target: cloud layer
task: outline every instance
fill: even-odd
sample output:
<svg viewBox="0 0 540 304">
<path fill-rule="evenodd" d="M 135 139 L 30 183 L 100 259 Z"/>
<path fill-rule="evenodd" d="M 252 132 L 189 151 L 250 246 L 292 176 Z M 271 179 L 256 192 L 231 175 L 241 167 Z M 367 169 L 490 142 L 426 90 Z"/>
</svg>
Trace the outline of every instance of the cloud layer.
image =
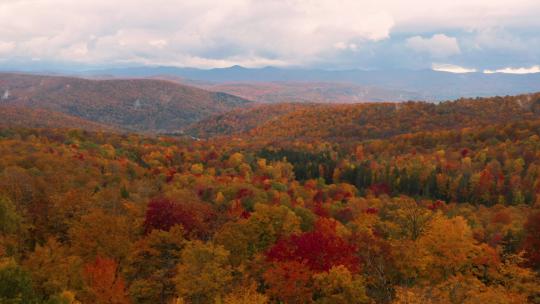
<svg viewBox="0 0 540 304">
<path fill-rule="evenodd" d="M 432 56 L 438 58 L 443 58 L 458 54 L 461 52 L 457 39 L 454 37 L 449 37 L 443 34 L 437 34 L 429 38 L 424 38 L 420 36 L 415 36 L 407 39 L 406 43 L 408 47 L 418 52 L 426 52 Z"/>
<path fill-rule="evenodd" d="M 0 60 L 5 63 L 39 61 L 74 63 L 89 65 L 131 65 L 142 64 L 207 67 L 222 67 L 237 64 L 253 67 L 260 66 L 312 66 L 362 68 L 384 68 L 388 65 L 395 67 L 430 68 L 434 61 L 446 60 L 450 64 L 470 66 L 471 61 L 476 61 L 480 68 L 499 69 L 509 66 L 532 66 L 538 63 L 539 57 L 530 48 L 540 46 L 540 19 L 536 17 L 540 10 L 540 2 L 535 0 L 458 0 L 441 2 L 422 0 L 401 1 L 397 0 L 274 0 L 268 1 L 246 0 L 199 1 L 183 0 L 1 0 L 0 5 Z"/>
</svg>

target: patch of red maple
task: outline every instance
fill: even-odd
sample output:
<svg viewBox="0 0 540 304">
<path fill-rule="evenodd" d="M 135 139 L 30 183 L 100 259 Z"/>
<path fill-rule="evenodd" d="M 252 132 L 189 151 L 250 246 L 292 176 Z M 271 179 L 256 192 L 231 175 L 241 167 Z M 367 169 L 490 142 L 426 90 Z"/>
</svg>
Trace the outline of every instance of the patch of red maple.
<svg viewBox="0 0 540 304">
<path fill-rule="evenodd" d="M 355 245 L 351 244 L 337 234 L 336 229 L 336 222 L 328 219 L 321 219 L 316 223 L 313 231 L 291 235 L 289 238 L 280 240 L 272 247 L 268 251 L 266 255 L 269 261 L 278 262 L 294 261 L 304 263 L 313 271 L 320 272 L 329 270 L 334 266 L 343 265 L 353 272 L 359 271 L 359 259 L 356 253 L 357 249 Z"/>
<path fill-rule="evenodd" d="M 206 204 L 198 202 L 192 202 L 182 203 L 173 201 L 166 198 L 159 198 L 149 201 L 144 223 L 144 228 L 147 233 L 155 229 L 167 231 L 172 227 L 176 225 L 182 225 L 187 234 L 194 234 L 199 237 L 203 237 L 209 233 L 210 224 L 215 214 L 214 210 Z"/>
</svg>

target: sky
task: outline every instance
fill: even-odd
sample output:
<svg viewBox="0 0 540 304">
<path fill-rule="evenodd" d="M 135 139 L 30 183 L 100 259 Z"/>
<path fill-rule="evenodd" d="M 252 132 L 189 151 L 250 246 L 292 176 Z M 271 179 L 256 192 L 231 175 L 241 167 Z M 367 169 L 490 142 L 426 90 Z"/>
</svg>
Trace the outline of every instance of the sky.
<svg viewBox="0 0 540 304">
<path fill-rule="evenodd" d="M 454 72 L 517 73 L 540 72 L 540 0 L 273 0 L 0 0 L 0 67 L 45 67 L 53 65 L 66 68 L 93 68 L 151 65 L 206 68 L 226 67 L 236 65 L 247 67 L 263 67 L 267 66 L 333 69 L 431 69 Z"/>
</svg>

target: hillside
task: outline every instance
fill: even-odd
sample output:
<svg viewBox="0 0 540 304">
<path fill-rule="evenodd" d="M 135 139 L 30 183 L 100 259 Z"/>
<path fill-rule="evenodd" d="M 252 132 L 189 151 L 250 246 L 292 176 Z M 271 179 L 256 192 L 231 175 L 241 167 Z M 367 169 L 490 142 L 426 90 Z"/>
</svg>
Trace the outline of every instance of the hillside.
<svg viewBox="0 0 540 304">
<path fill-rule="evenodd" d="M 540 93 L 510 97 L 500 97 L 459 100 L 437 104 L 421 102 L 391 103 L 342 104 L 338 105 L 322 104 L 308 104 L 291 106 L 265 105 L 244 110 L 239 110 L 206 119 L 191 126 L 188 132 L 203 137 L 210 137 L 220 135 L 235 135 L 263 141 L 296 140 L 325 140 L 336 142 L 382 138 L 408 133 L 430 130 L 440 130 L 479 126 L 491 123 L 504 123 L 531 119 L 540 116 Z"/>
<path fill-rule="evenodd" d="M 12 106 L 0 105 L 0 128 L 11 127 L 36 128 L 70 128 L 82 129 L 92 131 L 115 131 L 113 127 L 101 124 L 62 113 L 39 109 L 35 109 Z"/>
<path fill-rule="evenodd" d="M 248 108 L 239 109 L 213 116 L 195 123 L 189 127 L 186 132 L 195 136 L 208 138 L 214 136 L 240 134 L 251 130 L 271 120 L 280 119 L 283 115 L 303 109 L 316 108 L 323 106 L 317 104 L 307 103 L 303 104 L 297 103 L 280 103 L 278 104 L 261 104 Z"/>
<path fill-rule="evenodd" d="M 246 105 L 249 101 L 226 93 L 212 92 L 193 87 L 162 80 L 128 79 L 112 80 L 93 80 L 65 77 L 41 76 L 18 74 L 0 74 L 0 103 L 6 105 L 13 105 L 24 107 L 50 110 L 67 114 L 96 122 L 113 126 L 117 126 L 136 131 L 153 132 L 164 131 L 168 132 L 180 130 L 187 125 L 207 116 L 220 113 Z"/>
</svg>

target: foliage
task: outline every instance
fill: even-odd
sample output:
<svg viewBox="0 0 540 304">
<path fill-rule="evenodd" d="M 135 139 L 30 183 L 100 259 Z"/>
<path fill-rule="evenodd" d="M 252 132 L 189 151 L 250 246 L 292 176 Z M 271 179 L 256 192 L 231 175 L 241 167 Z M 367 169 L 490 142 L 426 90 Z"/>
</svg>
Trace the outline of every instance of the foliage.
<svg viewBox="0 0 540 304">
<path fill-rule="evenodd" d="M 232 268 L 228 263 L 229 253 L 221 246 L 208 243 L 206 244 L 199 241 L 194 241 L 187 244 L 181 253 L 181 258 L 182 262 L 178 265 L 177 274 L 175 279 L 178 295 L 191 303 L 208 303 L 214 300 L 220 299 L 225 295 L 225 291 L 232 279 Z"/>
<path fill-rule="evenodd" d="M 527 234 L 524 244 L 525 255 L 527 258 L 529 265 L 533 267 L 538 270 L 540 270 L 540 211 L 530 215 L 524 227 Z"/>
<path fill-rule="evenodd" d="M 540 123 L 538 109 L 530 95 L 449 102 L 434 105 L 425 103 L 340 105 L 285 105 L 282 109 L 257 106 L 252 118 L 249 109 L 223 116 L 230 135 L 207 140 L 73 129 L 0 127 L 0 302 L 12 303 L 448 303 L 540 303 L 538 257 L 540 185 Z M 235 117 L 249 117 L 245 124 Z"/>
<path fill-rule="evenodd" d="M 291 235 L 289 238 L 278 241 L 267 253 L 267 258 L 271 261 L 286 261 L 290 260 L 304 263 L 310 269 L 317 272 L 325 271 L 329 271 L 332 267 L 341 265 L 346 267 L 349 271 L 356 272 L 359 270 L 359 261 L 355 253 L 357 248 L 354 245 L 349 243 L 337 234 L 335 221 L 327 224 L 321 219 L 315 226 L 314 231 Z M 325 224 L 329 226 L 325 228 Z"/>
<path fill-rule="evenodd" d="M 123 304 L 130 303 L 125 291 L 125 283 L 118 271 L 116 262 L 114 260 L 97 256 L 94 262 L 86 265 L 84 269 L 84 277 L 87 288 L 87 295 L 85 295 L 85 302 L 89 302 L 103 304 L 107 303 L 112 304 Z"/>
<path fill-rule="evenodd" d="M 30 274 L 17 264 L 14 260 L 7 258 L 0 259 L 0 303 L 12 304 L 37 303 L 35 292 L 34 292 L 31 279 Z"/>
</svg>

